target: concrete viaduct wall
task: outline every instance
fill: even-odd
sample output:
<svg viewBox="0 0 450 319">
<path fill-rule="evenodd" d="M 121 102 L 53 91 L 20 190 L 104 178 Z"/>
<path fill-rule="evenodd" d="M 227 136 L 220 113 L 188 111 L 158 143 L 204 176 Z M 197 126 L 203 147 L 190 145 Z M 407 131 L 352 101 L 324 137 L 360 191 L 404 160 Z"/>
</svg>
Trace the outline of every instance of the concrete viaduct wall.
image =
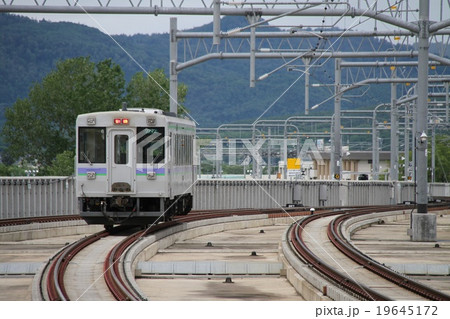
<svg viewBox="0 0 450 319">
<path fill-rule="evenodd" d="M 289 204 L 296 200 L 300 200 L 303 205 L 317 207 L 321 206 L 376 205 L 399 203 L 406 201 L 414 201 L 415 188 L 414 183 L 404 182 L 358 181 L 296 181 L 274 180 L 219 180 L 198 180 L 193 188 L 194 194 L 194 209 L 249 208 L 275 208 Z M 77 203 L 75 191 L 75 181 L 73 177 L 0 177 L 0 219 L 77 214 Z M 429 184 L 430 196 L 450 196 L 450 184 Z"/>
</svg>

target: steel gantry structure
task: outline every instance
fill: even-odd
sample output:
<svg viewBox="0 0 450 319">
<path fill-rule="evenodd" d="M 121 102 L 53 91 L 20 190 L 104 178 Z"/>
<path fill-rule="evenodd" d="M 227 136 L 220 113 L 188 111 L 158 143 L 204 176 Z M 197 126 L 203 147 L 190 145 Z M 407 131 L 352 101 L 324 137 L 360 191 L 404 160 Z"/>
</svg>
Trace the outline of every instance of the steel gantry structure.
<svg viewBox="0 0 450 319">
<path fill-rule="evenodd" d="M 329 59 L 335 59 L 334 90 L 329 99 L 334 101 L 334 108 L 332 170 L 335 179 L 340 180 L 342 158 L 340 126 L 342 100 L 345 93 L 367 79 L 369 75 L 389 67 L 393 72 L 379 72 L 371 83 L 391 82 L 391 148 L 398 148 L 396 125 L 397 119 L 397 88 L 395 84 L 416 74 L 413 110 L 413 131 L 417 186 L 417 206 L 419 214 L 427 214 L 427 163 L 426 154 L 428 139 L 427 131 L 429 80 L 442 82 L 447 88 L 445 125 L 448 125 L 448 91 L 450 56 L 448 49 L 450 30 L 450 2 L 445 0 L 431 2 L 435 9 L 430 12 L 430 0 L 413 1 L 407 0 L 392 1 L 332 0 L 315 1 L 311 0 L 280 1 L 276 0 L 243 0 L 238 2 L 214 0 L 131 0 L 127 1 L 111 0 L 0 0 L 0 12 L 31 13 L 184 15 L 210 15 L 213 21 L 213 32 L 182 32 L 177 29 L 176 18 L 171 18 L 170 35 L 170 81 L 171 111 L 177 112 L 177 97 L 178 73 L 193 65 L 214 59 L 248 59 L 250 88 L 281 69 L 300 69 L 305 78 L 305 114 L 309 114 L 309 69 L 326 64 Z M 283 63 L 271 72 L 256 76 L 256 59 L 283 59 Z M 245 16 L 249 23 L 233 30 L 222 30 L 220 16 Z M 350 66 L 356 59 L 370 59 L 378 65 Z M 398 170 L 397 159 L 391 158 L 391 171 Z M 360 45 L 355 46 L 347 40 L 356 37 L 360 39 Z M 398 62 L 406 63 L 401 70 L 394 71 Z M 183 45 L 183 60 L 179 59 L 180 45 Z M 390 49 L 386 50 L 381 43 L 390 43 Z M 436 66 L 432 74 L 428 73 L 431 65 Z M 430 53 L 430 42 L 437 48 Z M 397 149 L 391 149 L 392 156 L 397 156 Z M 273 29 L 265 29 L 269 21 Z M 349 70 L 343 74 L 343 66 Z M 394 172 L 390 178 L 398 178 Z M 343 25 L 343 30 L 335 30 Z M 274 32 L 273 27 L 280 27 Z"/>
</svg>

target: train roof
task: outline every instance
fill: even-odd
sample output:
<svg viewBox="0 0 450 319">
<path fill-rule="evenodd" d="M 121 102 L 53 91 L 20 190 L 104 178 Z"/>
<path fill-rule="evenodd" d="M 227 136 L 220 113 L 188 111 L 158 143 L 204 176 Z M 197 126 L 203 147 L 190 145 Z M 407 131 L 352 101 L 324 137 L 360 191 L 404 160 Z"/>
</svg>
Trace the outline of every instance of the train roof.
<svg viewBox="0 0 450 319">
<path fill-rule="evenodd" d="M 129 113 L 129 115 L 135 114 L 139 114 L 154 115 L 163 117 L 172 118 L 172 121 L 183 122 L 195 126 L 195 123 L 191 120 L 187 118 L 178 117 L 175 113 L 171 112 L 167 112 L 159 109 L 149 108 L 130 108 L 126 109 L 121 109 L 113 111 L 107 111 L 79 114 L 77 118 L 77 123 L 81 119 L 88 117 L 93 116 L 99 117 L 103 115 L 110 115 L 117 116 L 121 113 Z"/>
</svg>

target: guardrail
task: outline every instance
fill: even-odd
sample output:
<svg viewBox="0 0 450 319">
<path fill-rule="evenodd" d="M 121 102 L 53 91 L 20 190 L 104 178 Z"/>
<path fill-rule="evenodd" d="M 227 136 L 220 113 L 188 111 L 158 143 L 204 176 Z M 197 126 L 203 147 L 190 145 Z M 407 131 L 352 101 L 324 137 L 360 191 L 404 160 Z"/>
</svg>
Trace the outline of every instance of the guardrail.
<svg viewBox="0 0 450 319">
<path fill-rule="evenodd" d="M 312 181 L 261 180 L 215 180 L 198 180 L 194 188 L 194 209 L 248 208 L 276 208 L 300 201 L 303 205 L 316 207 L 323 206 L 348 206 L 371 205 L 386 205 L 410 201 L 414 201 L 415 188 L 414 183 L 404 182 L 354 181 L 324 181 L 320 180 Z"/>
<path fill-rule="evenodd" d="M 386 205 L 409 201 L 413 202 L 415 197 L 415 187 L 413 182 L 365 181 L 325 181 L 321 180 L 309 181 L 263 180 L 214 180 L 198 180 L 193 188 L 194 196 L 194 209 L 200 210 L 207 209 L 242 208 L 277 208 L 297 201 L 306 206 L 347 206 L 370 205 Z M 75 189 L 75 179 L 71 177 L 0 177 L 0 219 L 78 214 L 78 210 Z M 444 197 L 450 197 L 450 184 L 429 184 L 430 196 Z"/>
<path fill-rule="evenodd" d="M 35 217 L 78 214 L 75 190 L 75 181 L 73 177 L 0 177 L 0 219 L 17 218 Z"/>
</svg>

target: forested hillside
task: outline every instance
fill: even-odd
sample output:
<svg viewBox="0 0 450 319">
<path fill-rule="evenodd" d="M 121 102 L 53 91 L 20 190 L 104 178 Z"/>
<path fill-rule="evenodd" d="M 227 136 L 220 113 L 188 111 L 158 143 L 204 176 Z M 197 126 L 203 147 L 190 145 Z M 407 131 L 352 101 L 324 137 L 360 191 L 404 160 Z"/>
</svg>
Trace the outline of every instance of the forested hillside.
<svg viewBox="0 0 450 319">
<path fill-rule="evenodd" d="M 4 120 L 2 109 L 11 105 L 19 98 L 26 97 L 32 84 L 39 81 L 54 68 L 57 61 L 80 56 L 88 56 L 95 62 L 110 58 L 123 69 L 127 81 L 137 72 L 142 71 L 141 67 L 148 71 L 161 68 L 168 72 L 169 58 L 169 41 L 168 34 L 126 36 L 121 34 L 113 38 L 123 47 L 121 48 L 107 35 L 96 29 L 79 24 L 65 23 L 40 22 L 23 17 L 5 14 L 0 14 L 0 126 Z M 188 89 L 185 105 L 201 127 L 209 127 L 236 121 L 253 121 L 274 103 L 265 118 L 271 117 L 282 118 L 303 113 L 304 107 L 304 82 L 303 77 L 288 90 L 286 89 L 300 76 L 300 72 L 287 72 L 281 69 L 266 80 L 258 82 L 255 88 L 249 88 L 249 60 L 214 60 L 203 63 L 182 71 L 179 76 L 179 81 L 187 85 Z M 350 103 L 344 102 L 343 107 L 363 107 L 372 106 L 388 100 L 387 95 L 378 93 L 384 88 L 380 86 L 365 96 L 364 100 L 355 99 Z M 311 69 L 312 81 L 331 84 L 334 80 L 333 61 L 329 61 L 325 68 Z M 280 60 L 256 61 L 257 76 L 272 70 L 285 62 Z M 333 94 L 326 88 L 316 88 L 310 91 L 311 106 L 320 102 Z M 229 30 L 236 26 L 242 26 L 246 24 L 242 17 L 225 17 L 222 21 L 222 30 Z M 331 102 L 322 106 L 318 112 L 330 112 L 333 104 Z M 194 30 L 212 31 L 212 24 Z M 132 56 L 136 62 L 131 59 L 124 50 Z"/>
</svg>

